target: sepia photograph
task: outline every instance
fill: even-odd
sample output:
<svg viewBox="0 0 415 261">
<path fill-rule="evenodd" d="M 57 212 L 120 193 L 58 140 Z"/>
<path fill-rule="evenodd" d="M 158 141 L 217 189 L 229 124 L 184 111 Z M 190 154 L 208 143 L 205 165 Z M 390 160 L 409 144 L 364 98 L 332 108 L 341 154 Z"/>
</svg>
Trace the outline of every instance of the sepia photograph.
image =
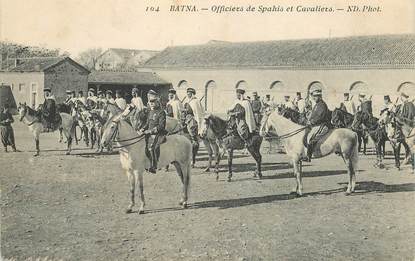
<svg viewBox="0 0 415 261">
<path fill-rule="evenodd" d="M 274 260 L 360 260 L 415 261 L 415 2 L 411 0 L 157 0 L 0 0 L 0 261 L 124 260 L 232 260 L 241 261 Z"/>
</svg>

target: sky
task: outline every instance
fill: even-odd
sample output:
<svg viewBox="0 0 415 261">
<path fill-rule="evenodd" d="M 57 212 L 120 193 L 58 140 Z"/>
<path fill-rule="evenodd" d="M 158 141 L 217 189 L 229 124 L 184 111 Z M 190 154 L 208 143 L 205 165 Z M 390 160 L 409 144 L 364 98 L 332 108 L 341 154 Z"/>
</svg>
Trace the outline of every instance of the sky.
<svg viewBox="0 0 415 261">
<path fill-rule="evenodd" d="M 212 40 L 237 41 L 253 41 L 352 36 L 357 35 L 365 35 L 415 33 L 415 0 L 266 0 L 249 1 L 245 0 L 159 0 L 0 0 L 0 40 L 6 40 L 24 44 L 40 45 L 52 48 L 59 48 L 75 56 L 81 51 L 90 48 L 100 47 L 104 49 L 111 48 L 126 48 L 160 50 L 172 45 L 183 45 L 202 44 Z M 258 9 L 260 5 L 267 6 L 280 6 L 285 9 L 290 6 L 320 6 L 347 9 L 348 5 L 369 6 L 381 6 L 381 12 L 359 12 L 353 13 L 342 11 L 325 13 L 279 12 L 263 14 L 256 12 L 231 13 L 217 14 L 211 11 L 212 6 L 221 5 L 246 7 L 250 4 Z M 197 9 L 206 8 L 210 10 L 191 13 L 169 11 L 171 5 L 195 5 Z M 157 7 L 161 10 L 157 12 L 146 12 L 146 7 Z"/>
</svg>

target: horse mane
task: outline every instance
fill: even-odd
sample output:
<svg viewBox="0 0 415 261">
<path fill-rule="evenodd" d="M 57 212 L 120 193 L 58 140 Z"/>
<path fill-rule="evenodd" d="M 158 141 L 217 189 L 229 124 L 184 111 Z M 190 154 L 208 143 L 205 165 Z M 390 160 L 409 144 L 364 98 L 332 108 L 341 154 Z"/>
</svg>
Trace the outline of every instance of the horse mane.
<svg viewBox="0 0 415 261">
<path fill-rule="evenodd" d="M 29 106 L 27 105 L 25 105 L 26 107 L 27 112 L 29 116 L 37 116 L 37 112 Z"/>
<path fill-rule="evenodd" d="M 208 117 L 208 118 L 212 123 L 213 126 L 211 126 L 212 130 L 217 130 L 217 131 L 220 135 L 224 135 L 226 134 L 227 122 L 227 121 L 223 119 L 218 116 L 211 114 Z"/>
</svg>

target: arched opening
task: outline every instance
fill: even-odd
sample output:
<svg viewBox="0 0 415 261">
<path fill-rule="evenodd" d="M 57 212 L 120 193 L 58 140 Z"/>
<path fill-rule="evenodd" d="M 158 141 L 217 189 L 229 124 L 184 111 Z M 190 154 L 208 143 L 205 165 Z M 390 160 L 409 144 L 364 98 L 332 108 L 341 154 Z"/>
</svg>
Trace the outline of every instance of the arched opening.
<svg viewBox="0 0 415 261">
<path fill-rule="evenodd" d="M 323 90 L 325 90 L 325 86 L 319 81 L 315 81 L 311 82 L 308 86 L 307 90 L 309 93 L 309 90 L 313 87 L 318 86 Z"/>
<path fill-rule="evenodd" d="M 270 88 L 272 91 L 281 90 L 283 89 L 284 85 L 281 81 L 274 81 L 270 86 Z"/>
<path fill-rule="evenodd" d="M 349 89 L 351 94 L 358 95 L 360 93 L 366 93 L 367 91 L 367 84 L 361 81 L 357 81 L 352 84 Z"/>
<path fill-rule="evenodd" d="M 237 89 L 247 89 L 247 82 L 245 80 L 241 80 L 239 81 L 238 81 L 235 87 Z"/>
<path fill-rule="evenodd" d="M 404 82 L 398 86 L 397 91 L 398 92 L 404 92 L 409 95 L 412 96 L 414 96 L 415 94 L 415 83 L 411 82 L 407 81 L 409 82 Z"/>
<path fill-rule="evenodd" d="M 177 87 L 181 89 L 187 89 L 189 86 L 187 81 L 186 80 L 182 80 L 178 83 Z"/>
<path fill-rule="evenodd" d="M 213 112 L 214 104 L 213 105 L 214 99 L 213 99 L 216 86 L 216 82 L 213 80 L 211 80 L 206 83 L 205 88 L 204 102 L 205 110 L 211 112 Z"/>
</svg>

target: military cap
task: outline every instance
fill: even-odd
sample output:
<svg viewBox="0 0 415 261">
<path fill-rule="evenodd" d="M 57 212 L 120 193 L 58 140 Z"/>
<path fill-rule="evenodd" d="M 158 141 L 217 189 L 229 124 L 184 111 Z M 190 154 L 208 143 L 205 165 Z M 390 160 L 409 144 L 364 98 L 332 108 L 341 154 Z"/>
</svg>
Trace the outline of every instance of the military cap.
<svg viewBox="0 0 415 261">
<path fill-rule="evenodd" d="M 196 90 L 193 88 L 190 87 L 188 88 L 187 89 L 188 94 L 189 92 L 195 94 L 196 94 Z"/>
<path fill-rule="evenodd" d="M 367 95 L 365 93 L 361 93 L 360 92 L 359 97 L 363 98 Z"/>
<path fill-rule="evenodd" d="M 135 87 L 132 89 L 132 93 L 138 93 L 139 91 L 139 89 Z"/>
<path fill-rule="evenodd" d="M 301 96 L 301 92 L 296 92 L 297 97 L 298 96 Z"/>
<path fill-rule="evenodd" d="M 385 95 L 384 98 L 384 100 L 390 100 L 390 96 L 389 95 Z"/>
<path fill-rule="evenodd" d="M 79 93 L 77 94 L 83 94 L 83 91 L 81 90 L 77 92 Z"/>
<path fill-rule="evenodd" d="M 114 93 L 110 90 L 108 90 L 107 89 L 106 94 L 112 94 Z"/>
<path fill-rule="evenodd" d="M 71 90 L 66 90 L 66 94 L 72 94 L 74 92 Z"/>
<path fill-rule="evenodd" d="M 241 94 L 245 94 L 245 90 L 241 89 L 236 89 L 236 93 Z"/>
<path fill-rule="evenodd" d="M 290 98 L 290 96 L 289 95 L 285 95 L 284 98 Z"/>
<path fill-rule="evenodd" d="M 349 97 L 351 95 L 348 93 L 344 93 L 345 98 L 346 97 Z"/>
<path fill-rule="evenodd" d="M 257 96 L 258 94 L 255 90 L 253 93 L 252 91 L 252 96 Z"/>
<path fill-rule="evenodd" d="M 90 87 L 89 92 L 95 93 L 95 89 L 91 88 Z"/>
<path fill-rule="evenodd" d="M 98 90 L 97 94 L 99 95 L 104 93 L 103 92 L 102 90 Z"/>
<path fill-rule="evenodd" d="M 176 94 L 176 90 L 174 89 L 170 89 L 169 88 L 168 93 L 172 94 Z"/>
<path fill-rule="evenodd" d="M 46 92 L 51 92 L 51 89 L 47 87 L 45 87 L 43 91 Z"/>
<path fill-rule="evenodd" d="M 149 101 L 153 101 L 158 100 L 159 95 L 156 91 L 152 90 L 150 90 L 147 94 L 147 96 Z"/>
<path fill-rule="evenodd" d="M 270 98 L 270 94 L 266 94 L 266 98 Z"/>
</svg>

